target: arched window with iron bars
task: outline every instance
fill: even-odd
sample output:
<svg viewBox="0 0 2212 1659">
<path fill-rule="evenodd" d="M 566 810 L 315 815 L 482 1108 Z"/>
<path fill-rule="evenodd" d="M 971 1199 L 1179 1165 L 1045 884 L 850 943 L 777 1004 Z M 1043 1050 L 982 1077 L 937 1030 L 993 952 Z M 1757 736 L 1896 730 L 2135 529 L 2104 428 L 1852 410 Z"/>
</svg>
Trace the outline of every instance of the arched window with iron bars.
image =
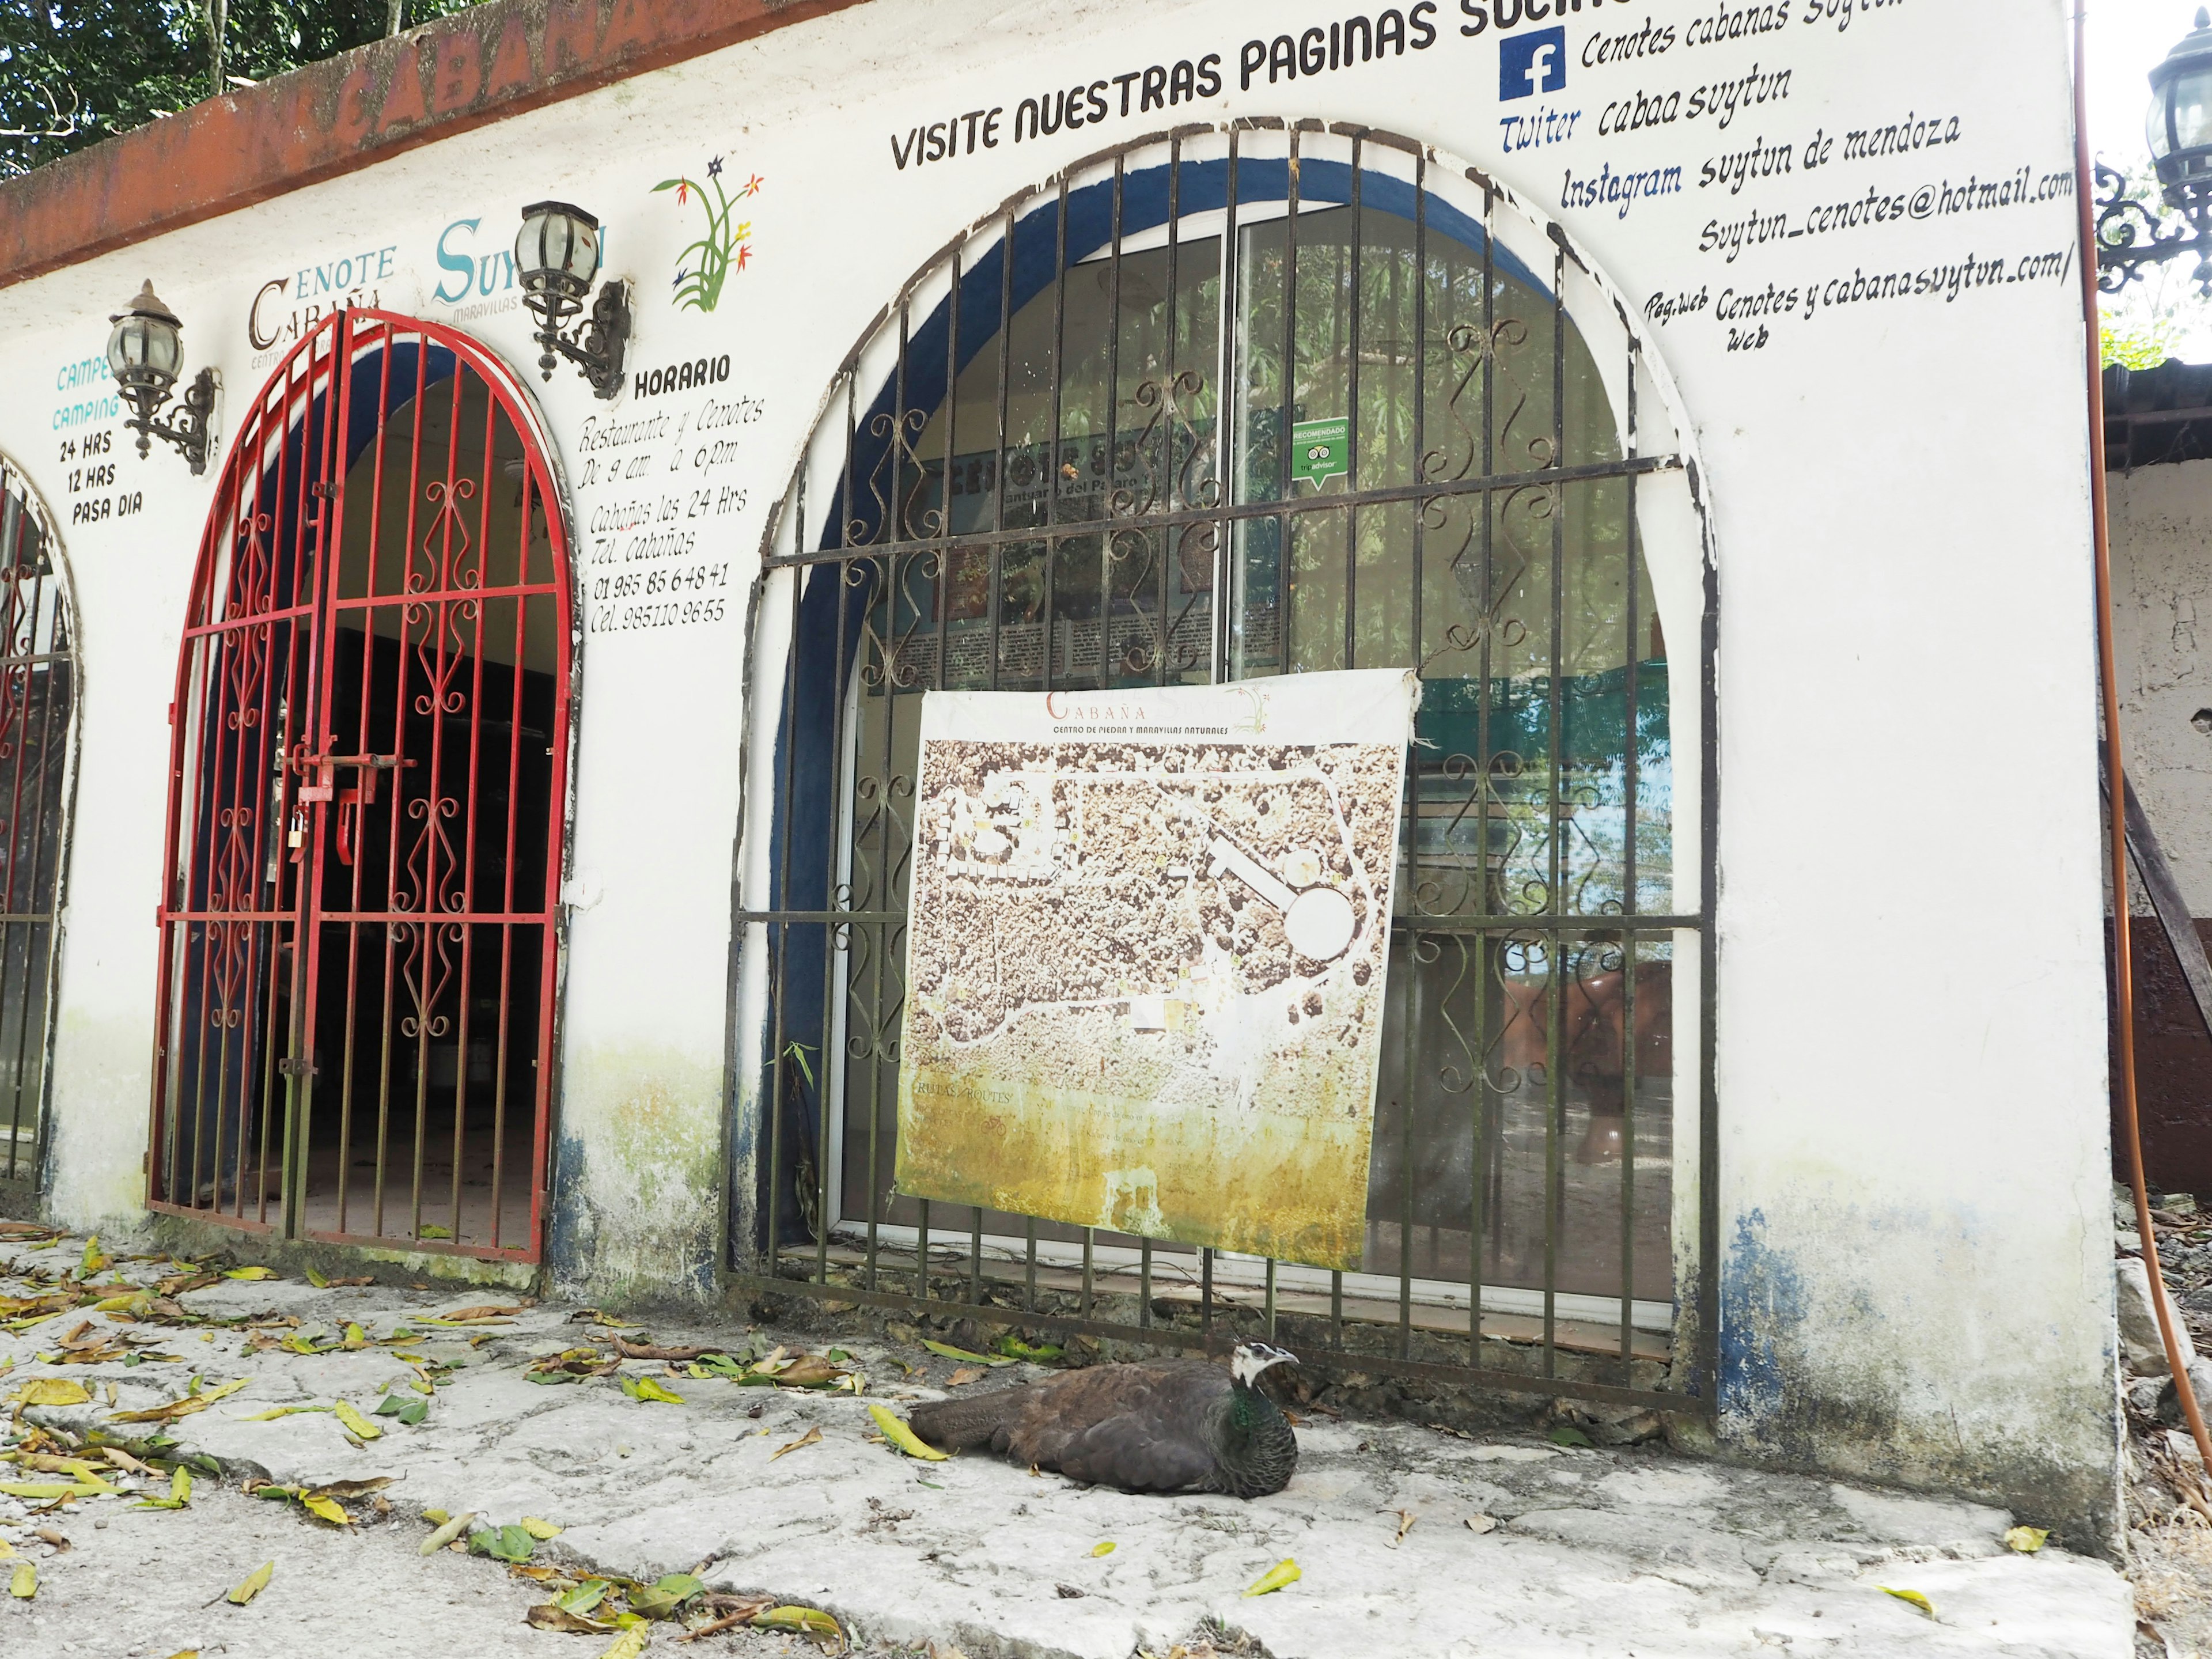
<svg viewBox="0 0 2212 1659">
<path fill-rule="evenodd" d="M 1231 1324 L 1319 1322 L 1304 1339 L 1395 1370 L 1644 1400 L 1711 1376 L 1710 1224 L 1698 1176 L 1710 1151 L 1711 586 L 1703 518 L 1675 398 L 1616 295 L 1565 238 L 1489 179 L 1389 137 L 1249 125 L 1116 149 L 977 222 L 910 283 L 846 360 L 770 531 L 755 632 L 757 715 L 740 876 L 738 1044 L 759 1058 L 759 1180 L 733 1196 L 733 1263 L 784 1289 L 1201 1344 Z M 1347 1274 L 950 1206 L 892 1191 L 911 803 L 921 696 L 927 690 L 1107 690 L 1410 665 L 1424 684 L 1407 801 L 1363 1272 Z"/>
<path fill-rule="evenodd" d="M 34 1192 L 41 1183 L 47 1142 L 46 1115 L 60 911 L 69 854 L 78 666 L 67 570 L 54 522 L 19 465 L 0 453 L 0 1192 L 11 1186 Z"/>
</svg>

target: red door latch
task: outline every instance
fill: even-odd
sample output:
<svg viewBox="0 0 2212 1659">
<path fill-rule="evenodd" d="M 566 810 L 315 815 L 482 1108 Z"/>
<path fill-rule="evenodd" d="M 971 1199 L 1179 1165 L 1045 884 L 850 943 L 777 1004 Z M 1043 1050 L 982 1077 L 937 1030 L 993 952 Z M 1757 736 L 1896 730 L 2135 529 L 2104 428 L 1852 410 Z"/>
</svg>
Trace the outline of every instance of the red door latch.
<svg viewBox="0 0 2212 1659">
<path fill-rule="evenodd" d="M 300 802 L 335 802 L 337 809 L 337 849 L 340 863 L 351 866 L 356 860 L 361 808 L 376 802 L 378 775 L 380 771 L 414 767 L 416 761 L 394 755 L 307 755 L 295 757 L 293 766 L 303 774 L 313 768 L 315 781 L 301 786 L 295 795 Z M 336 786 L 337 769 L 342 766 L 357 769 L 359 782 L 341 791 Z"/>
</svg>

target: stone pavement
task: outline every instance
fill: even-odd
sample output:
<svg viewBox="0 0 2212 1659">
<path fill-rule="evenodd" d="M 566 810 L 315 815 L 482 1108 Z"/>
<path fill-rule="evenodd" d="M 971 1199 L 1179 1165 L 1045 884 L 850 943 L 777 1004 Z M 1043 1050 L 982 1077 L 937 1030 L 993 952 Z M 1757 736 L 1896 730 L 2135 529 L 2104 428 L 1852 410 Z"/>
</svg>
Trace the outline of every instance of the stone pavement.
<svg viewBox="0 0 2212 1659">
<path fill-rule="evenodd" d="M 0 1400 L 42 1376 L 84 1382 L 93 1403 L 23 1407 L 20 1420 L 73 1435 L 153 1433 L 112 1417 L 185 1396 L 190 1376 L 247 1385 L 168 1426 L 177 1448 L 219 1459 L 228 1484 L 392 1480 L 388 1516 L 362 1510 L 362 1533 L 401 1533 L 413 1563 L 424 1510 L 477 1510 L 493 1524 L 539 1516 L 565 1528 L 533 1560 L 642 1579 L 694 1571 L 713 1589 L 827 1609 L 864 1650 L 915 1652 L 940 1642 L 975 1658 L 1119 1659 L 1203 1643 L 1279 1659 L 1474 1659 L 1474 1656 L 1661 1659 L 1742 1654 L 2030 1656 L 2123 1659 L 2135 1650 L 2129 1586 L 2109 1565 L 2051 1546 L 2030 1557 L 2004 1548 L 2002 1511 L 1688 1460 L 1656 1447 L 1565 1448 L 1522 1432 L 1470 1439 L 1407 1423 L 1307 1420 L 1295 1482 L 1271 1499 L 1147 1498 L 1074 1486 L 973 1455 L 936 1464 L 908 1460 L 879 1440 L 867 1407 L 938 1396 L 958 1363 L 880 1340 L 844 1344 L 866 1395 L 745 1386 L 655 1360 L 557 1387 L 526 1380 L 532 1360 L 581 1347 L 608 1356 L 616 1333 L 566 1305 L 526 1306 L 498 1324 L 433 1327 L 426 1317 L 509 1298 L 498 1292 L 313 1285 L 218 1279 L 131 1322 L 76 1309 L 0 1339 Z M 0 1298 L 46 1292 L 82 1261 L 82 1239 L 46 1248 L 0 1243 Z M 75 1537 L 87 1511 L 114 1513 L 157 1577 L 167 1526 L 182 1550 L 195 1513 L 126 1510 L 129 1499 L 88 1497 L 69 1505 Z M 327 1409 L 252 1421 L 274 1408 L 417 1399 L 423 1375 L 439 1380 L 419 1425 L 374 1417 L 383 1434 L 360 1444 Z M 779 1334 L 708 1325 L 656 1316 L 650 1340 L 760 1353 Z M 0 1536 L 35 1559 L 55 1595 L 65 1594 L 73 1556 L 46 1558 L 27 1502 L 0 1496 Z M 513 1650 L 596 1658 L 607 1642 L 515 1626 Z M 98 1277 L 152 1287 L 181 1269 L 162 1259 L 120 1261 Z M 88 1364 L 41 1362 L 88 1317 L 76 1352 L 105 1330 L 116 1340 Z M 1286 1558 L 1304 1576 L 1279 1593 L 1247 1598 L 1244 1589 Z M 41 1603 L 0 1606 L 0 1651 L 32 1653 L 9 1636 Z M 273 1504 L 266 1509 L 338 1550 L 357 1540 Z M 629 1398 L 617 1376 L 653 1379 L 684 1403 Z M 241 1620 L 227 1639 L 230 1659 L 261 1652 Z M 1009 1366 L 961 1386 L 988 1389 L 1028 1370 Z M 352 1324 L 364 1346 L 300 1352 L 342 1340 Z M 1932 1618 L 1882 1588 L 1924 1595 Z M 125 1340 L 149 1345 L 135 1364 L 117 1352 Z M 298 1652 L 298 1629 L 265 1651 Z M 652 1651 L 678 1633 L 656 1625 Z"/>
</svg>

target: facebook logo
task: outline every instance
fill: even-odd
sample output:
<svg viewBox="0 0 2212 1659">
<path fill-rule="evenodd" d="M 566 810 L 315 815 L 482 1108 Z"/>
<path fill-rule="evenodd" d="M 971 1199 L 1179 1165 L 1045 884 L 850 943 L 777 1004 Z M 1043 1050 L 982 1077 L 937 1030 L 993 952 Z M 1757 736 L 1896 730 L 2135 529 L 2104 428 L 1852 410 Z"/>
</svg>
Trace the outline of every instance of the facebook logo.
<svg viewBox="0 0 2212 1659">
<path fill-rule="evenodd" d="M 1500 101 L 1515 100 L 1564 89 L 1566 79 L 1565 27 L 1553 27 L 1507 36 L 1500 41 Z"/>
</svg>

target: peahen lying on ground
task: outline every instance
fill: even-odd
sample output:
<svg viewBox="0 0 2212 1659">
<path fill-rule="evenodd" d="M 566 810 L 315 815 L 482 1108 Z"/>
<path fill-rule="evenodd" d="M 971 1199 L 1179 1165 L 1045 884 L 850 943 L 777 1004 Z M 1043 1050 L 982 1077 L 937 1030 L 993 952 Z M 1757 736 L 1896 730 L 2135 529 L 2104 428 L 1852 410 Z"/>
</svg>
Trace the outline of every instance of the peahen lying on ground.
<svg viewBox="0 0 2212 1659">
<path fill-rule="evenodd" d="M 1298 1455 L 1293 1429 L 1281 1410 L 1254 1385 L 1266 1370 L 1296 1358 L 1283 1349 L 1256 1342 L 1238 1346 L 1227 1370 L 1200 1358 L 1111 1364 L 1070 1371 L 1036 1383 L 917 1406 L 909 1424 L 919 1437 L 945 1449 L 987 1446 L 1018 1464 L 1058 1472 L 1077 1480 L 1139 1492 L 1213 1492 L 1249 1498 L 1280 1492 L 1290 1480 Z"/>
</svg>

